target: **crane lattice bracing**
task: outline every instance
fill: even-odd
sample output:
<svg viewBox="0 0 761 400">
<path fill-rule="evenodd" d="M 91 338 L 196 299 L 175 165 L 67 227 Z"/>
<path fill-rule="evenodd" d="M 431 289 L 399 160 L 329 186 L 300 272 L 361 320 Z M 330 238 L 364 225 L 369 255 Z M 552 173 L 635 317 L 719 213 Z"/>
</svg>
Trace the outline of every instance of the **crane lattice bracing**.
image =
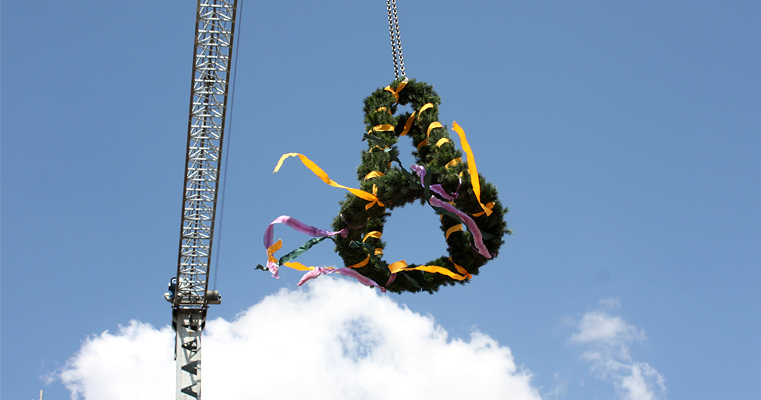
<svg viewBox="0 0 761 400">
<path fill-rule="evenodd" d="M 237 0 L 199 0 L 197 6 L 190 105 L 179 254 L 175 287 L 171 300 L 173 308 L 173 326 L 176 332 L 177 388 L 177 400 L 201 399 L 201 333 L 204 329 L 207 305 L 220 303 L 218 294 L 208 288 L 221 160 L 223 144 L 236 12 Z"/>
</svg>

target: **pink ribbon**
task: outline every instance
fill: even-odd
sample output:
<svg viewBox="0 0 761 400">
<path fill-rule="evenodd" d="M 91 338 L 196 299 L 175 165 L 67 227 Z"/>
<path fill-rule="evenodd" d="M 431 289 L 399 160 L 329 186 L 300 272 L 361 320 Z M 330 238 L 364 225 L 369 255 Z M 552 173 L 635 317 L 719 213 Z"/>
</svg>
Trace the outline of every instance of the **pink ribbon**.
<svg viewBox="0 0 761 400">
<path fill-rule="evenodd" d="M 482 235 L 477 225 L 470 216 L 458 210 L 452 205 L 433 196 L 432 195 L 428 202 L 434 207 L 441 207 L 459 216 L 473 236 L 474 240 L 474 244 L 479 254 L 483 255 L 486 259 L 493 258 L 484 244 Z M 430 189 L 447 200 L 452 201 L 457 195 L 456 191 L 453 197 L 445 192 L 441 185 L 437 184 L 431 186 Z M 412 165 L 410 168 L 419 175 L 422 184 L 426 174 L 425 168 L 419 165 Z M 459 192 L 459 185 L 457 190 Z"/>
<path fill-rule="evenodd" d="M 467 227 L 473 236 L 475 246 L 479 254 L 482 255 L 488 259 L 492 257 L 483 242 L 483 238 L 479 228 L 475 222 L 471 217 L 457 209 L 452 205 L 446 202 L 440 200 L 433 196 L 430 197 L 429 202 L 432 206 L 444 208 L 460 217 Z"/>
<path fill-rule="evenodd" d="M 315 267 L 314 269 L 309 271 L 303 275 L 301 279 L 297 284 L 297 286 L 300 286 L 312 279 L 314 279 L 324 274 L 329 274 L 335 272 L 334 268 L 319 267 Z"/>
<path fill-rule="evenodd" d="M 414 164 L 409 167 L 413 170 L 413 171 L 417 173 L 421 180 L 421 184 L 423 181 L 423 179 L 426 173 L 426 172 L 425 168 L 419 165 L 415 164 Z"/>
<path fill-rule="evenodd" d="M 378 287 L 382 292 L 386 292 L 385 288 L 377 284 L 375 281 L 360 274 L 356 271 L 352 269 L 348 268 L 339 268 L 334 271 L 342 275 L 355 278 L 361 283 L 367 286 L 374 287 Z"/>
<path fill-rule="evenodd" d="M 435 184 L 430 186 L 430 190 L 437 194 L 447 201 L 452 201 L 457 198 L 459 189 L 462 181 L 460 177 L 460 182 L 456 191 L 452 194 L 447 193 L 440 184 Z M 427 172 L 423 166 L 415 164 L 410 167 L 420 177 L 421 185 L 424 185 L 424 178 Z"/>
<path fill-rule="evenodd" d="M 345 228 L 339 231 L 328 231 L 308 225 L 290 216 L 283 215 L 275 219 L 265 230 L 263 241 L 265 249 L 269 249 L 274 244 L 274 224 L 282 223 L 299 232 L 315 237 L 323 237 L 332 236 L 339 234 L 346 238 L 349 227 Z M 268 259 L 267 263 L 267 267 L 274 277 L 279 279 L 278 273 L 279 265 L 273 262 Z"/>
<path fill-rule="evenodd" d="M 349 268 L 337 268 L 339 269 L 328 267 L 314 267 L 314 269 L 306 273 L 297 284 L 297 286 L 301 286 L 308 281 L 316 278 L 322 275 L 337 273 L 357 279 L 361 283 L 370 287 L 378 287 L 382 292 L 386 292 L 385 288 L 379 285 L 374 281 Z"/>
<path fill-rule="evenodd" d="M 458 195 L 458 194 L 459 193 L 455 192 L 451 195 L 446 192 L 440 184 L 435 184 L 430 186 L 431 191 L 432 191 L 439 195 L 440 196 L 445 200 L 450 201 L 454 201 Z"/>
</svg>

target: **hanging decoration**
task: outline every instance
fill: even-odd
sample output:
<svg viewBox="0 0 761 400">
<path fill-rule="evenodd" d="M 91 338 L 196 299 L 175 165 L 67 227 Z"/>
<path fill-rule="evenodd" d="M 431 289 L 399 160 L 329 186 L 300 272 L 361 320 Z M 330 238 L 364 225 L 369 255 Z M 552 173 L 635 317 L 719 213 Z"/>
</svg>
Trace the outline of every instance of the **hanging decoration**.
<svg viewBox="0 0 761 400">
<path fill-rule="evenodd" d="M 276 173 L 288 157 L 295 157 L 327 184 L 348 191 L 330 231 L 309 226 L 289 216 L 280 216 L 265 230 L 264 241 L 268 261 L 266 267 L 259 265 L 257 269 L 268 270 L 277 278 L 280 266 L 307 272 L 298 285 L 324 274 L 337 273 L 354 278 L 366 285 L 397 293 L 426 291 L 433 294 L 440 286 L 467 282 L 486 263 L 497 256 L 505 233 L 510 233 L 503 216 L 509 210 L 501 205 L 496 188 L 479 174 L 472 150 L 462 128 L 455 122 L 451 127 L 457 134 L 462 150 L 457 149 L 446 127 L 438 121 L 439 97 L 430 85 L 401 77 L 385 88 L 377 90 L 364 100 L 366 132 L 363 138 L 369 148 L 361 153 L 361 163 L 357 169 L 359 188 L 351 188 L 335 182 L 318 166 L 303 154 L 289 153 L 282 156 L 275 169 Z M 385 223 L 392 210 L 417 201 L 430 206 L 439 217 L 441 229 L 448 247 L 448 253 L 421 264 L 408 263 L 404 260 L 389 263 L 383 259 L 383 250 L 386 245 L 382 238 Z M 330 238 L 346 267 L 339 268 L 311 267 L 292 261 L 313 246 Z M 274 255 L 282 246 L 282 241 L 274 241 L 274 224 L 283 224 L 313 237 L 302 246 L 278 259 Z M 415 149 L 413 153 L 416 163 L 407 169 L 400 163 L 397 142 L 400 136 L 410 136 Z M 399 105 L 411 105 L 413 112 L 396 113 Z"/>
</svg>

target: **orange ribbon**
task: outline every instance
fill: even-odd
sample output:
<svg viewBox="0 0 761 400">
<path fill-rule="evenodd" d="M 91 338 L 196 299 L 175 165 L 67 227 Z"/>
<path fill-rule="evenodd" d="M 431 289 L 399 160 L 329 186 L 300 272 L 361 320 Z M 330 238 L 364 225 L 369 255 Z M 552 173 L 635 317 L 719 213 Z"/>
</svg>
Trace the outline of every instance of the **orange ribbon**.
<svg viewBox="0 0 761 400">
<path fill-rule="evenodd" d="M 404 127 L 403 132 L 398 136 L 403 136 L 407 135 L 407 134 L 411 128 L 414 121 L 415 113 L 414 111 L 413 113 L 407 120 Z"/>
<path fill-rule="evenodd" d="M 479 177 L 473 153 L 462 128 L 455 122 L 453 122 L 453 128 L 457 133 L 460 139 L 461 145 L 467 157 L 468 170 L 470 174 L 471 182 L 473 191 L 480 205 L 487 216 L 491 215 L 492 209 L 481 203 L 480 196 L 481 193 Z"/>
<path fill-rule="evenodd" d="M 423 105 L 419 111 L 418 114 L 418 122 L 421 114 L 425 111 L 434 107 L 432 103 L 428 103 L 424 105 Z"/>
<path fill-rule="evenodd" d="M 433 265 L 423 265 L 415 267 L 409 267 L 405 260 L 400 260 L 389 265 L 389 269 L 392 274 L 404 271 L 419 270 L 432 273 L 437 273 L 445 275 L 457 280 L 462 280 L 469 279 L 470 276 L 465 269 L 453 262 L 458 272 L 466 274 L 466 276 L 460 275 L 453 272 L 446 268 Z"/>
<path fill-rule="evenodd" d="M 305 156 L 299 153 L 286 153 L 281 157 L 274 170 L 273 173 L 278 171 L 287 157 L 298 157 L 304 165 L 327 184 L 334 187 L 345 189 L 356 196 L 368 201 L 370 202 L 366 206 L 366 210 L 377 204 L 380 206 L 386 206 L 377 198 L 376 194 L 372 194 L 358 189 L 348 187 L 341 185 L 329 178 L 329 176 L 316 164 Z M 374 186 L 374 192 L 378 191 Z"/>
<path fill-rule="evenodd" d="M 432 130 L 436 128 L 443 128 L 442 124 L 440 122 L 436 121 L 434 121 L 428 126 L 427 131 L 427 137 L 429 137 Z"/>
<path fill-rule="evenodd" d="M 399 102 L 399 94 L 401 90 L 405 87 L 408 82 L 409 81 L 405 78 L 406 79 L 401 82 L 400 82 L 396 89 L 391 89 L 390 85 L 384 88 L 385 91 L 389 91 L 395 98 L 397 103 Z"/>
</svg>

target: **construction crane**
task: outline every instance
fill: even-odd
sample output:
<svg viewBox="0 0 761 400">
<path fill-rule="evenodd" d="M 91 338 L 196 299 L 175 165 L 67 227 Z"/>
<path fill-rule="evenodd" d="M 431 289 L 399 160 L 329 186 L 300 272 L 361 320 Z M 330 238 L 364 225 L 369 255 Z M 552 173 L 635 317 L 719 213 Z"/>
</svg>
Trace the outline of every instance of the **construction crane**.
<svg viewBox="0 0 761 400">
<path fill-rule="evenodd" d="M 222 156 L 237 5 L 237 0 L 198 0 L 195 27 L 195 42 L 193 59 L 184 184 L 179 252 L 176 276 L 170 280 L 169 290 L 164 296 L 172 304 L 172 326 L 176 333 L 175 355 L 176 363 L 176 400 L 201 399 L 201 336 L 205 326 L 207 309 L 210 304 L 220 304 L 222 298 L 217 291 L 208 289 Z"/>
</svg>

